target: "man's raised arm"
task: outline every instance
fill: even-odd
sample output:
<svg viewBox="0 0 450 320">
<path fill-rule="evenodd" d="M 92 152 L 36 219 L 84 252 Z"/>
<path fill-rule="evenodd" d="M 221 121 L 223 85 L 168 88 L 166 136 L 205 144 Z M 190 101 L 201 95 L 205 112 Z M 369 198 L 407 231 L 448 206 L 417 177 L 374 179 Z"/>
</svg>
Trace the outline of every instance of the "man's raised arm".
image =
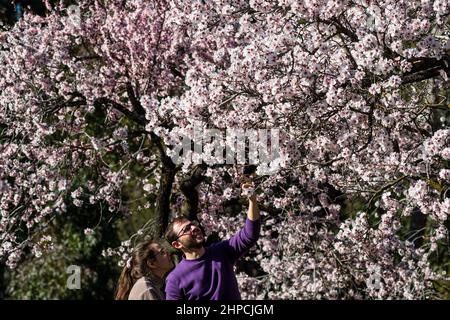
<svg viewBox="0 0 450 320">
<path fill-rule="evenodd" d="M 233 236 L 228 241 L 234 256 L 236 259 L 243 255 L 247 250 L 255 244 L 259 237 L 260 233 L 261 223 L 259 207 L 258 206 L 256 196 L 252 191 L 248 198 L 249 202 L 249 206 L 246 219 L 244 228 L 242 229 Z M 243 189 L 247 188 L 251 188 L 251 184 L 246 183 L 242 185 Z"/>
</svg>

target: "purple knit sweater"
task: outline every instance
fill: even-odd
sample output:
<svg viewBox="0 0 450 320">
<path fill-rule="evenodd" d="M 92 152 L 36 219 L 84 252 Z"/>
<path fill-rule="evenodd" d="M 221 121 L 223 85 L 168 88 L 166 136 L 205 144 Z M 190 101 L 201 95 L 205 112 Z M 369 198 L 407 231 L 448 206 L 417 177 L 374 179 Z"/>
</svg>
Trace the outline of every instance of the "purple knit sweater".
<svg viewBox="0 0 450 320">
<path fill-rule="evenodd" d="M 233 268 L 234 264 L 238 258 L 242 256 L 249 248 L 255 244 L 259 236 L 261 224 L 261 220 L 252 221 L 246 218 L 245 227 L 228 240 L 219 242 L 207 247 L 205 253 L 199 258 L 191 260 L 183 259 L 169 275 L 166 280 L 166 300 L 240 300 L 241 298 L 235 274 Z"/>
</svg>

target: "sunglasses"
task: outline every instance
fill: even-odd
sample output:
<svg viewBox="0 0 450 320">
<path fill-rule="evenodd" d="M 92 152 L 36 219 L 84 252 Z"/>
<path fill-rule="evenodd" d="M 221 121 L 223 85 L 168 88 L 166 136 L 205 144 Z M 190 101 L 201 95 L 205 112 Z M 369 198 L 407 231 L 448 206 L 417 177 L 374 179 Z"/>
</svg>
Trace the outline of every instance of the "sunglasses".
<svg viewBox="0 0 450 320">
<path fill-rule="evenodd" d="M 176 241 L 181 237 L 186 234 L 190 233 L 193 229 L 197 228 L 200 226 L 199 222 L 195 221 L 193 221 L 189 223 L 184 227 L 183 227 L 177 235 L 176 239 L 174 240 Z"/>
</svg>

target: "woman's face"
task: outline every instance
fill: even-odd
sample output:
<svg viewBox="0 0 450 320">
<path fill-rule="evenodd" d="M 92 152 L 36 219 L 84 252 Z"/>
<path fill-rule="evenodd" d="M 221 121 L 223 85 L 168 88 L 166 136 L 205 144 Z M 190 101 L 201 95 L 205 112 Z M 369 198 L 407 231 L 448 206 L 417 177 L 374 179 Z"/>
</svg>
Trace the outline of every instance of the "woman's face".
<svg viewBox="0 0 450 320">
<path fill-rule="evenodd" d="M 172 258 L 169 252 L 159 244 L 157 243 L 152 243 L 150 246 L 155 255 L 155 259 L 152 261 L 156 267 L 161 269 L 162 270 L 167 271 L 173 268 L 174 264 L 172 260 Z"/>
</svg>

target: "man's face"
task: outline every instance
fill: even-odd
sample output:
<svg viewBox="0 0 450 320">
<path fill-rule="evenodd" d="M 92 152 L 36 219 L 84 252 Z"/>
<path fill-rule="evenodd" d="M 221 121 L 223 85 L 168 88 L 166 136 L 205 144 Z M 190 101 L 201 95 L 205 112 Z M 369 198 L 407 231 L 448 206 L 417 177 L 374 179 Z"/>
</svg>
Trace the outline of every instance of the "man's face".
<svg viewBox="0 0 450 320">
<path fill-rule="evenodd" d="M 177 241 L 182 244 L 183 247 L 187 249 L 198 249 L 203 247 L 205 241 L 203 233 L 199 227 L 198 221 L 183 220 L 183 221 L 174 225 L 174 230 L 177 235 Z"/>
</svg>

